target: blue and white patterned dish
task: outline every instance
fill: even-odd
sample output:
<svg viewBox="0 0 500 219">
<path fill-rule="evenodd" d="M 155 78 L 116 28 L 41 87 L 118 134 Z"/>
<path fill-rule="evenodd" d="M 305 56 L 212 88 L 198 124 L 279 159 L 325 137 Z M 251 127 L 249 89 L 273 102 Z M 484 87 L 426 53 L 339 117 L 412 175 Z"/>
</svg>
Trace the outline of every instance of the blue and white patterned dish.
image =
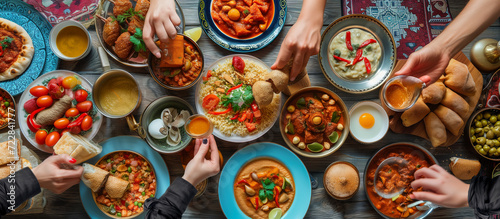
<svg viewBox="0 0 500 219">
<path fill-rule="evenodd" d="M 254 38 L 246 39 L 237 39 L 227 35 L 220 30 L 214 22 L 211 16 L 211 8 L 213 0 L 200 0 L 198 10 L 200 22 L 202 28 L 207 36 L 214 42 L 223 48 L 235 52 L 246 53 L 260 50 L 272 42 L 280 33 L 285 23 L 287 11 L 287 7 L 286 0 L 274 0 L 274 16 L 272 22 L 264 32 Z"/>
<path fill-rule="evenodd" d="M 58 57 L 50 50 L 49 37 L 52 26 L 50 24 L 43 16 L 30 5 L 20 0 L 0 0 L 0 17 L 14 22 L 24 28 L 28 33 L 32 40 L 35 51 L 30 65 L 23 74 L 13 79 L 0 82 L 0 87 L 5 89 L 14 96 L 15 96 L 23 92 L 32 81 L 42 74 L 57 69 L 59 61 Z"/>
</svg>

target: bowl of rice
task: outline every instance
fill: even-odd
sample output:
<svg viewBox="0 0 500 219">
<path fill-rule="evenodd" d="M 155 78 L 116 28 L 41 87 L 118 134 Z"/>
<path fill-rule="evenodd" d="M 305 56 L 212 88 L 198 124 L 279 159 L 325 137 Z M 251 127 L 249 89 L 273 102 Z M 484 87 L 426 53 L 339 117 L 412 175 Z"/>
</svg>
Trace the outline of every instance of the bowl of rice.
<svg viewBox="0 0 500 219">
<path fill-rule="evenodd" d="M 239 143 L 252 141 L 267 133 L 278 119 L 281 105 L 281 98 L 280 94 L 274 94 L 271 104 L 264 106 L 258 106 L 253 97 L 252 88 L 253 84 L 259 81 L 265 80 L 264 75 L 272 70 L 266 64 L 257 58 L 249 55 L 238 54 L 223 57 L 213 63 L 202 75 L 203 81 L 197 84 L 195 96 L 196 109 L 198 113 L 206 116 L 214 126 L 213 134 L 217 137 L 226 141 Z"/>
</svg>

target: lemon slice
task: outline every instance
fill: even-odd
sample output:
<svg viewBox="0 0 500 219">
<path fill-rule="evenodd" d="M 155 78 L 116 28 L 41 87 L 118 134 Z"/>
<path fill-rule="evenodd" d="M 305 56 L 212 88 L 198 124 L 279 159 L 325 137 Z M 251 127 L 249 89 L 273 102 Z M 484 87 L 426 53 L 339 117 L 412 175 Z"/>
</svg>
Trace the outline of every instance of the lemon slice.
<svg viewBox="0 0 500 219">
<path fill-rule="evenodd" d="M 185 31 L 184 34 L 192 39 L 196 42 L 200 39 L 202 32 L 202 31 L 201 27 L 195 27 L 197 28 L 193 28 Z"/>
<path fill-rule="evenodd" d="M 280 219 L 282 217 L 282 213 L 283 213 L 281 209 L 282 208 L 275 208 L 271 210 L 268 216 L 268 219 Z"/>
</svg>

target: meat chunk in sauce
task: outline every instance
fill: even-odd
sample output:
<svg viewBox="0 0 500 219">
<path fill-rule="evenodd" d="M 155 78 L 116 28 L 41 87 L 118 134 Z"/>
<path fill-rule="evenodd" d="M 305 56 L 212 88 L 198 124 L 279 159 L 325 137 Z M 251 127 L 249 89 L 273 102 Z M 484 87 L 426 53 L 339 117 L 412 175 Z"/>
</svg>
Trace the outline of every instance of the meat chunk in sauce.
<svg viewBox="0 0 500 219">
<path fill-rule="evenodd" d="M 307 130 L 305 132 L 305 143 L 311 143 L 315 142 L 322 143 L 324 138 L 323 137 L 323 133 L 314 133 Z"/>
<path fill-rule="evenodd" d="M 291 116 L 292 123 L 294 127 L 295 131 L 295 133 L 300 134 L 302 134 L 306 128 L 305 125 L 305 119 L 303 114 L 299 110 L 295 110 Z"/>
<path fill-rule="evenodd" d="M 323 103 L 317 99 L 312 97 L 305 97 L 306 105 L 310 111 L 322 111 L 324 108 Z"/>
</svg>

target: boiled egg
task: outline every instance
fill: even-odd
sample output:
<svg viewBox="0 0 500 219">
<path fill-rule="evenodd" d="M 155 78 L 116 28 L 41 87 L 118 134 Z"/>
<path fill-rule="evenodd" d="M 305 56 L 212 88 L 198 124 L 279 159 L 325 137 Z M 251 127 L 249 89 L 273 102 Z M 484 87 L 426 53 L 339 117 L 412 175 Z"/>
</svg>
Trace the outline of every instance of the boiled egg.
<svg viewBox="0 0 500 219">
<path fill-rule="evenodd" d="M 350 130 L 351 134 L 354 138 L 360 142 L 365 143 L 372 143 L 377 141 L 384 137 L 388 129 L 389 120 L 387 115 L 383 108 L 378 104 L 372 101 L 363 101 L 353 106 L 350 111 L 350 117 L 351 121 Z"/>
</svg>

